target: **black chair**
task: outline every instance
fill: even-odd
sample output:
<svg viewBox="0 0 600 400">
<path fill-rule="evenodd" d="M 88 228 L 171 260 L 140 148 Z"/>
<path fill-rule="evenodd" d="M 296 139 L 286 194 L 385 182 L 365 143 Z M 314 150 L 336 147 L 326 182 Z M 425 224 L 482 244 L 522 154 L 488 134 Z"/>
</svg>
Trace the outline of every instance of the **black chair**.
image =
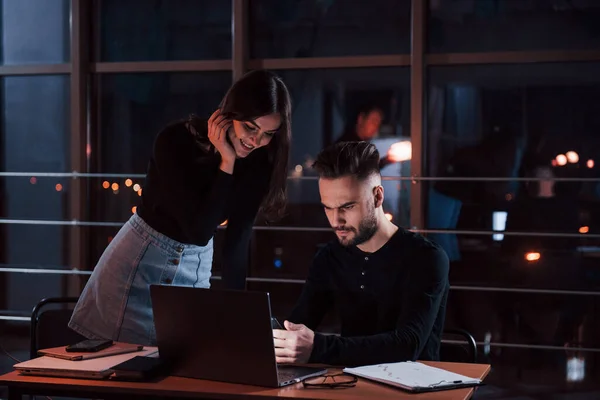
<svg viewBox="0 0 600 400">
<path fill-rule="evenodd" d="M 440 361 L 469 363 L 477 363 L 478 355 L 476 342 L 472 335 L 467 331 L 463 329 L 447 329 L 443 331 L 441 347 L 440 348 Z"/>
<path fill-rule="evenodd" d="M 77 297 L 57 297 L 55 298 L 46 298 L 40 301 L 33 309 L 31 317 L 30 358 L 35 358 L 39 349 L 49 348 L 63 346 L 85 340 L 86 338 L 72 330 L 68 327 L 68 323 L 71 317 L 73 311 L 72 307 L 65 306 L 74 306 L 78 299 Z M 51 307 L 51 305 L 59 305 L 59 308 Z"/>
</svg>

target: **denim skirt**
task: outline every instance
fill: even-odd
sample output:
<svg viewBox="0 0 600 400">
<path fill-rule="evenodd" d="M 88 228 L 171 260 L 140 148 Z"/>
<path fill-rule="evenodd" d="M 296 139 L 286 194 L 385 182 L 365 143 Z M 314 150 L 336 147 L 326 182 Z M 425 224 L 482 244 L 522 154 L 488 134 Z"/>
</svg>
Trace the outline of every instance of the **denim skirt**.
<svg viewBox="0 0 600 400">
<path fill-rule="evenodd" d="M 146 345 L 156 345 L 156 338 L 149 286 L 155 284 L 209 288 L 213 256 L 213 238 L 204 246 L 185 244 L 175 241 L 151 228 L 140 216 L 134 214 L 113 239 L 102 255 L 84 289 L 74 310 L 69 327 L 85 337 L 92 339 L 111 339 L 116 341 Z"/>
</svg>

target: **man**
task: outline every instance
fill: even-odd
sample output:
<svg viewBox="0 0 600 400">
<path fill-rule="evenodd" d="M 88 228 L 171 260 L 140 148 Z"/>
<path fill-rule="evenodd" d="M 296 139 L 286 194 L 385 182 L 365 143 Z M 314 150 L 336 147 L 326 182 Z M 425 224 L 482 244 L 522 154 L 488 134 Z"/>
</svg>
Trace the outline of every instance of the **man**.
<svg viewBox="0 0 600 400">
<path fill-rule="evenodd" d="M 382 207 L 384 196 L 378 165 L 379 155 L 374 145 L 364 142 L 347 142 L 334 145 L 320 152 L 314 165 L 319 174 L 319 189 L 322 203 L 329 221 L 338 239 L 325 246 L 315 257 L 300 298 L 289 319 L 284 322 L 285 330 L 273 330 L 277 363 L 319 363 L 348 366 L 412 360 L 438 360 L 449 285 L 448 280 L 449 262 L 445 253 L 440 247 L 421 236 L 398 228 L 385 217 Z M 313 332 L 334 304 L 339 312 L 341 335 L 326 335 Z"/>
<path fill-rule="evenodd" d="M 354 122 L 354 126 L 348 126 L 342 136 L 336 140 L 336 143 L 352 141 L 370 141 L 377 135 L 383 120 L 383 113 L 382 109 L 374 105 L 366 105 L 359 108 L 356 118 Z"/>
</svg>

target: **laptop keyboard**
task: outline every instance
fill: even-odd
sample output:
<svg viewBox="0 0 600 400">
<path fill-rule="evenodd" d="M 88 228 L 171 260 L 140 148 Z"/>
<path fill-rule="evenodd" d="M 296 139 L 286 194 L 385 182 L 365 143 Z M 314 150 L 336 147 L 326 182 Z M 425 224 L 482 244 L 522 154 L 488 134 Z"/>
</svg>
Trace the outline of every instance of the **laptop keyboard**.
<svg viewBox="0 0 600 400">
<path fill-rule="evenodd" d="M 296 379 L 301 374 L 297 371 L 293 371 L 288 369 L 284 370 L 279 370 L 278 373 L 278 381 L 281 382 L 288 382 L 288 381 Z"/>
</svg>

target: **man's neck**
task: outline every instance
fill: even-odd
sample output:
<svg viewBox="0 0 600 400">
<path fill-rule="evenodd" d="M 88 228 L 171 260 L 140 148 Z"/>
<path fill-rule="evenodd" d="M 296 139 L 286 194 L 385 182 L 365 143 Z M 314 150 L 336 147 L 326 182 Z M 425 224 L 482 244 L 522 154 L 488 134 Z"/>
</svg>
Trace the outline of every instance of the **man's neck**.
<svg viewBox="0 0 600 400">
<path fill-rule="evenodd" d="M 384 246 L 397 231 L 398 227 L 391 222 L 384 216 L 380 221 L 379 227 L 377 231 L 373 237 L 367 241 L 357 246 L 361 251 L 369 253 L 373 253 L 377 251 Z"/>
</svg>

